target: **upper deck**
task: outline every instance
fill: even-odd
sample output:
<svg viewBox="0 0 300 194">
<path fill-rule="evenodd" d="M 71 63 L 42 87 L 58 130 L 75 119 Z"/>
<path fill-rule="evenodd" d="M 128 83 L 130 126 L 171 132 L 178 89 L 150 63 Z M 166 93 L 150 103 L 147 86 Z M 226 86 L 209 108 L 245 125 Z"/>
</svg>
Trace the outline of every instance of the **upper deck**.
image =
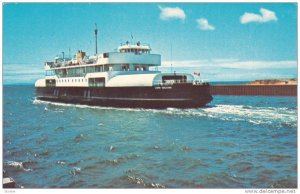
<svg viewBox="0 0 300 194">
<path fill-rule="evenodd" d="M 143 53 L 150 54 L 151 49 L 150 44 L 144 43 L 140 43 L 139 41 L 135 43 L 133 42 L 128 42 L 128 40 L 125 44 L 121 43 L 121 44 L 118 48 L 119 52 L 124 53 L 124 52 L 127 53 L 139 53 L 139 54 Z"/>
<path fill-rule="evenodd" d="M 115 68 L 113 69 L 122 69 L 122 67 L 127 66 L 126 70 L 135 70 L 138 68 L 147 69 L 151 66 L 161 66 L 161 55 L 157 54 L 150 54 L 151 49 L 149 44 L 141 44 L 140 42 L 132 43 L 126 42 L 125 44 L 121 44 L 118 48 L 118 52 L 108 52 L 100 54 L 93 56 L 87 56 L 85 52 L 79 50 L 76 55 L 73 59 L 69 59 L 62 57 L 57 57 L 54 62 L 45 62 L 45 69 L 48 70 L 52 69 L 54 70 L 74 68 L 80 67 L 97 66 L 101 65 L 102 66 L 110 66 Z"/>
</svg>

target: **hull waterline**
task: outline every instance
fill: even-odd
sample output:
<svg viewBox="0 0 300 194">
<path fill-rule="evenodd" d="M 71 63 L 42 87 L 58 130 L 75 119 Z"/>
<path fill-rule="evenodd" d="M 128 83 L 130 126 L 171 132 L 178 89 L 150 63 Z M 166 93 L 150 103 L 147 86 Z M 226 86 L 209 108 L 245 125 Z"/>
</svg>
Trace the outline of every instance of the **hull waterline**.
<svg viewBox="0 0 300 194">
<path fill-rule="evenodd" d="M 79 104 L 95 106 L 114 107 L 144 108 L 157 108 L 157 109 L 170 107 L 179 108 L 193 108 L 202 107 L 211 102 L 212 98 L 209 92 L 209 87 L 206 85 L 179 84 L 172 87 L 141 87 L 119 88 L 78 88 L 60 88 L 54 87 L 38 88 L 36 89 L 37 99 L 45 101 L 57 102 L 75 104 Z"/>
</svg>

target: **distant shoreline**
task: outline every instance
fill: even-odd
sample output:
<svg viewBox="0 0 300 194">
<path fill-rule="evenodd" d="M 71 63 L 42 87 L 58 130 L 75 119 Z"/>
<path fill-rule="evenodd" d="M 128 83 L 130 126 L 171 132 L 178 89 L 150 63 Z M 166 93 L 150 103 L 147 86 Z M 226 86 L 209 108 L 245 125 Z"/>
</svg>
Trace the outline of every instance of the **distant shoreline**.
<svg viewBox="0 0 300 194">
<path fill-rule="evenodd" d="M 297 80 L 295 79 L 287 79 L 283 80 L 275 79 L 270 79 L 266 80 L 256 80 L 249 83 L 246 85 L 297 85 Z"/>
</svg>

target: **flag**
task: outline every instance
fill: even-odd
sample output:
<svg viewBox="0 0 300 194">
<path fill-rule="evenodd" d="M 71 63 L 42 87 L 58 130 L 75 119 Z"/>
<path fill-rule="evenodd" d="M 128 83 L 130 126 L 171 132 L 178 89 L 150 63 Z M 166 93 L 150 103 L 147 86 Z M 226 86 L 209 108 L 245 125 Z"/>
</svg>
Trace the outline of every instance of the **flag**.
<svg viewBox="0 0 300 194">
<path fill-rule="evenodd" d="M 199 76 L 200 76 L 200 72 L 195 72 L 192 74 Z"/>
</svg>

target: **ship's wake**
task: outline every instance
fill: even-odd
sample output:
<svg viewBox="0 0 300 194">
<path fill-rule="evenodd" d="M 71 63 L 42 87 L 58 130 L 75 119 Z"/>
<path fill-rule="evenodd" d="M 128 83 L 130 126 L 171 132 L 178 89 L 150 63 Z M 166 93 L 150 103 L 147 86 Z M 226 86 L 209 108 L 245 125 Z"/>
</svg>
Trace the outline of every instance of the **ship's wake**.
<svg viewBox="0 0 300 194">
<path fill-rule="evenodd" d="M 266 125 L 272 125 L 276 123 L 280 127 L 285 126 L 293 128 L 297 128 L 297 110 L 284 107 L 258 107 L 254 106 L 234 105 L 219 104 L 215 105 L 208 106 L 203 108 L 181 109 L 176 108 L 158 109 L 129 108 L 104 107 L 84 105 L 60 103 L 56 102 L 51 102 L 34 99 L 32 104 L 41 104 L 46 105 L 45 110 L 50 110 L 51 112 L 51 107 L 63 107 L 82 108 L 86 109 L 107 110 L 116 111 L 139 112 L 146 112 L 154 114 L 169 115 L 183 117 L 206 118 L 215 119 L 223 121 L 235 121 L 246 122 L 255 125 L 263 124 Z"/>
</svg>

